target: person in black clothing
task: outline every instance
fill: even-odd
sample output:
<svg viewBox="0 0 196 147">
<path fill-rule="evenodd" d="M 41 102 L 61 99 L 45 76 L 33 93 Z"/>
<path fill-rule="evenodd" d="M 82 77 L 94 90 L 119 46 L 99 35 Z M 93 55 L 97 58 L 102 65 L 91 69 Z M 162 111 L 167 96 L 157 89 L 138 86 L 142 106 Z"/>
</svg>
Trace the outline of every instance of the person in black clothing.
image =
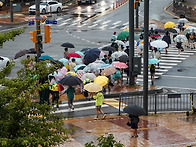
<svg viewBox="0 0 196 147">
<path fill-rule="evenodd" d="M 155 64 L 151 64 L 153 65 L 149 65 L 150 69 L 151 81 L 151 85 L 154 85 L 154 79 L 156 66 Z"/>
<path fill-rule="evenodd" d="M 133 133 L 132 138 L 134 138 L 138 137 L 137 132 L 139 120 L 139 117 L 134 115 L 130 115 L 127 117 L 129 117 L 131 122 L 128 122 L 127 125 L 131 127 L 133 129 Z"/>
<path fill-rule="evenodd" d="M 167 31 L 163 37 L 162 40 L 166 42 L 168 46 L 165 48 L 166 54 L 168 53 L 168 49 L 170 44 L 171 44 L 171 40 L 169 32 Z"/>
</svg>

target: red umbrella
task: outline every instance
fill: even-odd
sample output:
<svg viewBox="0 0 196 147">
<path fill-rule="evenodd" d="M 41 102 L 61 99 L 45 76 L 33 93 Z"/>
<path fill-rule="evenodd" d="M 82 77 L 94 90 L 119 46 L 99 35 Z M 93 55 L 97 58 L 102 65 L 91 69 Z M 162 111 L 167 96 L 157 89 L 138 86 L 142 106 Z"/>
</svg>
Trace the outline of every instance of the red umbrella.
<svg viewBox="0 0 196 147">
<path fill-rule="evenodd" d="M 125 63 L 121 62 L 117 62 L 113 64 L 113 67 L 121 69 L 122 68 L 128 68 L 128 67 Z"/>
<path fill-rule="evenodd" d="M 68 52 L 67 57 L 70 57 L 81 58 L 81 57 L 78 53 L 72 52 L 70 53 L 69 54 Z"/>
</svg>

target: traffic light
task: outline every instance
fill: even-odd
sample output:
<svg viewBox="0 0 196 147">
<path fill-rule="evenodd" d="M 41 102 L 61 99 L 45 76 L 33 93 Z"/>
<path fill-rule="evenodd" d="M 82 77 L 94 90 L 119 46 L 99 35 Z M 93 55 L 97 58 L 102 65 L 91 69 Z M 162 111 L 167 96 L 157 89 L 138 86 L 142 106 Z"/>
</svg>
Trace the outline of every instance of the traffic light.
<svg viewBox="0 0 196 147">
<path fill-rule="evenodd" d="M 36 35 L 36 31 L 30 31 L 32 32 L 28 32 L 33 36 L 29 38 L 34 42 L 32 43 L 37 43 Z"/>
<path fill-rule="evenodd" d="M 50 34 L 51 34 L 50 30 L 51 26 L 47 25 L 44 26 L 45 34 L 45 43 L 51 42 L 50 41 L 51 39 Z"/>
</svg>

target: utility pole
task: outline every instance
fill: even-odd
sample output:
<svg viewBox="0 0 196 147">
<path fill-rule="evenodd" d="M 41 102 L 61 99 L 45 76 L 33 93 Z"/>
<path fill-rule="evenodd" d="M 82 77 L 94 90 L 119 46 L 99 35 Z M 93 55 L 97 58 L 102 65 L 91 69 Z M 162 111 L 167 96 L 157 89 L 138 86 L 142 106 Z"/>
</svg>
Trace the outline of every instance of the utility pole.
<svg viewBox="0 0 196 147">
<path fill-rule="evenodd" d="M 37 41 L 35 46 L 36 50 L 35 48 L 37 55 L 37 62 L 39 62 L 39 58 L 41 55 L 41 51 L 40 51 L 42 48 L 42 38 L 41 34 L 40 19 L 41 21 L 40 14 L 40 0 L 35 0 L 36 6 L 36 21 L 35 19 L 36 23 L 36 39 Z"/>
<path fill-rule="evenodd" d="M 13 22 L 13 0 L 10 0 L 10 21 Z"/>
<path fill-rule="evenodd" d="M 129 79 L 129 85 L 132 86 L 134 85 L 134 75 L 133 66 L 134 50 L 134 0 L 129 0 L 129 70 L 130 72 L 129 77 L 130 81 Z"/>
<path fill-rule="evenodd" d="M 139 16 L 138 12 L 139 10 L 139 6 L 140 4 L 138 0 L 136 0 L 135 4 L 136 14 L 136 28 L 140 27 L 139 26 Z"/>
<path fill-rule="evenodd" d="M 148 49 L 149 33 L 149 0 L 145 0 L 144 3 L 144 64 L 143 79 L 143 106 L 147 113 L 148 115 Z"/>
</svg>

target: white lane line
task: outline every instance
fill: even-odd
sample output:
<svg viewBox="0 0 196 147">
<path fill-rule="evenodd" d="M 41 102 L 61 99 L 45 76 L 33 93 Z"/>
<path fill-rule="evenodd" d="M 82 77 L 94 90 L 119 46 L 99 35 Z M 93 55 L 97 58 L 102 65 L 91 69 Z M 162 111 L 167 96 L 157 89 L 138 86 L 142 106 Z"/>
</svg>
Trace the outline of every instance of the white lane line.
<svg viewBox="0 0 196 147">
<path fill-rule="evenodd" d="M 92 23 L 97 23 L 101 21 L 102 20 L 98 20 Z"/>
<path fill-rule="evenodd" d="M 158 61 L 163 62 L 175 62 L 179 63 L 183 61 L 175 60 L 163 60 L 161 59 Z"/>
<path fill-rule="evenodd" d="M 168 77 L 181 78 L 185 78 L 188 79 L 186 78 L 192 79 L 196 79 L 196 77 L 186 76 L 181 76 L 169 75 L 164 75 L 162 76 Z"/>
<path fill-rule="evenodd" d="M 62 26 L 67 24 L 67 22 L 63 22 L 65 23 L 62 23 L 56 26 Z"/>
<path fill-rule="evenodd" d="M 97 26 L 99 24 L 93 24 L 95 25 L 87 26 L 90 28 Z"/>
<path fill-rule="evenodd" d="M 112 21 L 110 20 L 108 20 L 102 23 L 104 25 Z"/>
<path fill-rule="evenodd" d="M 62 20 L 64 18 L 57 18 L 56 21 Z"/>
<path fill-rule="evenodd" d="M 80 105 L 84 104 L 95 103 L 95 100 L 90 100 L 92 101 L 84 101 L 78 102 L 74 102 L 74 106 Z M 59 107 L 67 107 L 68 105 L 68 103 L 64 103 L 66 104 L 59 104 Z"/>
<path fill-rule="evenodd" d="M 85 106 L 87 107 L 75 108 L 74 109 L 74 113 L 75 111 L 79 111 L 86 110 L 95 109 L 95 106 Z M 68 112 L 68 109 L 64 109 L 62 110 L 58 110 L 53 113 L 63 113 Z M 105 107 L 109 107 L 109 105 L 105 104 L 104 105 L 103 103 L 102 108 Z"/>
<path fill-rule="evenodd" d="M 108 26 L 109 25 L 102 25 L 102 26 L 98 28 L 102 29 Z"/>
<path fill-rule="evenodd" d="M 108 29 L 113 29 L 119 26 L 120 25 L 116 25 L 111 27 Z"/>
<path fill-rule="evenodd" d="M 118 21 L 114 23 L 112 24 L 115 25 L 121 23 L 121 21 Z"/>
</svg>

